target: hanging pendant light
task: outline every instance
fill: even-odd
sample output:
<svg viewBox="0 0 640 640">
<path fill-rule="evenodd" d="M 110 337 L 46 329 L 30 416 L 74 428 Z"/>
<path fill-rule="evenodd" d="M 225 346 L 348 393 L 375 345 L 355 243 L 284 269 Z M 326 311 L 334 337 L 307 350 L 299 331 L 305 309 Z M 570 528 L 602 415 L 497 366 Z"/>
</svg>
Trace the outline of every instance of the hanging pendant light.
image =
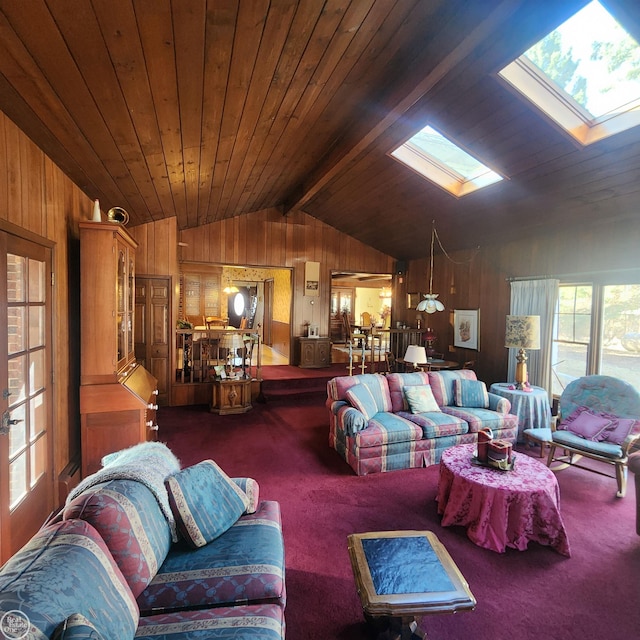
<svg viewBox="0 0 640 640">
<path fill-rule="evenodd" d="M 424 295 L 425 299 L 419 302 L 416 308 L 417 311 L 423 311 L 429 314 L 435 313 L 437 311 L 444 311 L 445 307 L 441 301 L 437 300 L 439 294 L 433 294 L 432 288 L 434 256 L 435 226 L 435 221 L 432 221 L 432 228 L 430 254 L 430 265 L 429 288 L 429 293 Z"/>
</svg>

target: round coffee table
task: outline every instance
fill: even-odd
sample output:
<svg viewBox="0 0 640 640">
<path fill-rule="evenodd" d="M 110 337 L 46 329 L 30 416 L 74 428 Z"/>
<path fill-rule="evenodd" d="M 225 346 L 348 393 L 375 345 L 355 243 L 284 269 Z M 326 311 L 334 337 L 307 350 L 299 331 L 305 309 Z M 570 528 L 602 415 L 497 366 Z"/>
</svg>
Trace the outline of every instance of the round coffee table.
<svg viewBox="0 0 640 640">
<path fill-rule="evenodd" d="M 476 444 L 466 444 L 452 447 L 444 451 L 441 458 L 437 499 L 439 512 L 442 516 L 441 526 L 461 525 L 466 527 L 469 539 L 479 546 L 501 553 L 509 547 L 525 551 L 530 541 L 550 546 L 563 555 L 570 556 L 570 547 L 559 508 L 560 500 L 559 489 L 555 475 L 541 462 L 524 454 L 516 453 L 513 471 L 503 471 L 474 464 L 472 460 L 476 450 Z"/>
</svg>

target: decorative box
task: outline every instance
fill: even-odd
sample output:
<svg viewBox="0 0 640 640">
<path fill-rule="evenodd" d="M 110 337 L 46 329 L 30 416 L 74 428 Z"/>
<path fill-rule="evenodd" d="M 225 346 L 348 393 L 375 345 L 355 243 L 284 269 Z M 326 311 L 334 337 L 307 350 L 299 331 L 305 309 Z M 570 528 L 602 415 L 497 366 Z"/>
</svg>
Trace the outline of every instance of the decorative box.
<svg viewBox="0 0 640 640">
<path fill-rule="evenodd" d="M 488 443 L 488 456 L 487 463 L 492 466 L 502 470 L 509 470 L 513 467 L 512 460 L 512 444 L 505 440 L 493 440 Z"/>
</svg>

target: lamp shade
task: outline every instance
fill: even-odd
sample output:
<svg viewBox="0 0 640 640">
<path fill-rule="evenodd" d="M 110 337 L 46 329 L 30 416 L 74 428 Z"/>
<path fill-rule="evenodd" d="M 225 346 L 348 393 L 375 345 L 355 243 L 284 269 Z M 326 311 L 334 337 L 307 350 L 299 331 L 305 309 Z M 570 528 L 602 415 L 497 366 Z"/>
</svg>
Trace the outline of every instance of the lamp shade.
<svg viewBox="0 0 640 640">
<path fill-rule="evenodd" d="M 505 347 L 523 349 L 531 349 L 535 350 L 540 349 L 540 316 L 524 316 L 508 315 L 506 321 L 506 326 Z"/>
<path fill-rule="evenodd" d="M 429 314 L 434 313 L 437 311 L 443 311 L 445 308 L 441 301 L 437 300 L 438 294 L 424 294 L 425 299 L 419 302 L 416 308 L 416 310 L 425 312 Z"/>
<path fill-rule="evenodd" d="M 241 334 L 234 331 L 234 332 L 229 331 L 229 332 L 222 335 L 222 339 L 220 345 L 222 347 L 231 350 L 235 350 L 243 347 L 244 343 Z"/>
<path fill-rule="evenodd" d="M 408 363 L 419 364 L 423 364 L 427 362 L 427 356 L 425 348 L 421 346 L 413 345 L 409 345 L 405 353 L 404 357 L 404 361 Z"/>
</svg>

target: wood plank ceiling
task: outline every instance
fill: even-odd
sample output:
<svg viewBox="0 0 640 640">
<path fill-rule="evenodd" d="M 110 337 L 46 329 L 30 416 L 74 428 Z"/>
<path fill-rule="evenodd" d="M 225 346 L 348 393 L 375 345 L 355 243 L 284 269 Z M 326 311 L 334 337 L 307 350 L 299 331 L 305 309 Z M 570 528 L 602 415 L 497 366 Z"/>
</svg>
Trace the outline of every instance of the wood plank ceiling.
<svg viewBox="0 0 640 640">
<path fill-rule="evenodd" d="M 176 215 L 180 230 L 273 207 L 285 214 L 299 209 L 400 260 L 426 256 L 433 219 L 448 250 L 492 243 L 572 225 L 602 224 L 611 218 L 638 219 L 639 127 L 582 149 L 509 89 L 495 76 L 497 71 L 580 7 L 586 0 L 131 0 L 0 0 L 0 108 L 58 163 L 90 197 L 99 197 L 104 210 L 118 205 L 130 212 L 131 226 Z M 387 153 L 427 123 L 432 123 L 508 177 L 504 182 L 458 200 L 398 164 Z M 640 10 L 635 0 L 612 0 L 606 5 L 622 14 L 640 32 Z"/>
</svg>

